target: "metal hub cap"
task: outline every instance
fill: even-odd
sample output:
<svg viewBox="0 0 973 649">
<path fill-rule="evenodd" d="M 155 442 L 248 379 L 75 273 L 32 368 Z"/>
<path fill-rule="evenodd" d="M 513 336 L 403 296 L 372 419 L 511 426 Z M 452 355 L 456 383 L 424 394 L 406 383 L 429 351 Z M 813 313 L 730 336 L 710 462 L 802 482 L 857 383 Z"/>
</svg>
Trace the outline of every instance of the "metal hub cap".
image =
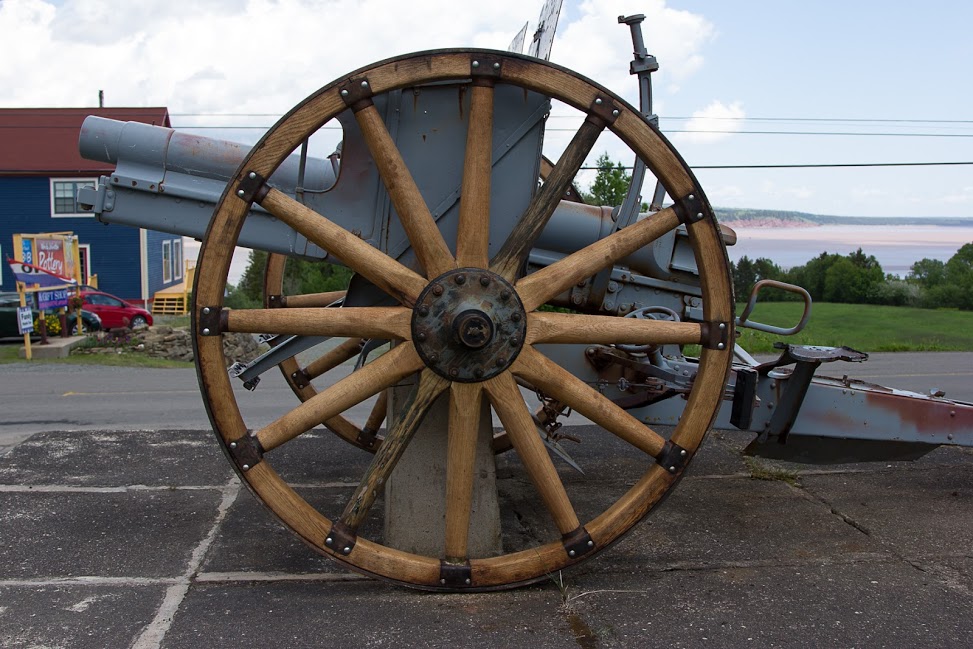
<svg viewBox="0 0 973 649">
<path fill-rule="evenodd" d="M 450 381 L 473 382 L 489 379 L 509 367 L 521 350 L 526 330 L 526 316 L 522 303 L 511 285 L 498 275 L 484 269 L 462 268 L 445 273 L 431 282 L 419 296 L 413 310 L 412 339 L 419 354 L 428 367 Z"/>
</svg>

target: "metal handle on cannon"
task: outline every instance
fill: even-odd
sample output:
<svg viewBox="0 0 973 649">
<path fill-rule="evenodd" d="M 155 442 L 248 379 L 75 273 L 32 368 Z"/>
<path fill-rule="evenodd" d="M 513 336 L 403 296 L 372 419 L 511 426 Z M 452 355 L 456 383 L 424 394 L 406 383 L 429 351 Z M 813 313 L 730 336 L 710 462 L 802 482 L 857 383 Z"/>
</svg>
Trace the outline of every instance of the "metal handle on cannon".
<svg viewBox="0 0 973 649">
<path fill-rule="evenodd" d="M 772 334 L 787 336 L 793 335 L 803 330 L 809 320 L 811 312 L 812 299 L 809 293 L 802 287 L 770 279 L 764 279 L 755 283 L 751 290 L 748 302 L 742 314 L 736 318 L 735 323 L 737 327 L 744 327 Z M 748 320 L 755 307 L 759 292 L 765 287 L 777 288 L 801 296 L 804 303 L 804 310 L 801 318 L 796 326 L 789 328 L 784 328 Z"/>
</svg>

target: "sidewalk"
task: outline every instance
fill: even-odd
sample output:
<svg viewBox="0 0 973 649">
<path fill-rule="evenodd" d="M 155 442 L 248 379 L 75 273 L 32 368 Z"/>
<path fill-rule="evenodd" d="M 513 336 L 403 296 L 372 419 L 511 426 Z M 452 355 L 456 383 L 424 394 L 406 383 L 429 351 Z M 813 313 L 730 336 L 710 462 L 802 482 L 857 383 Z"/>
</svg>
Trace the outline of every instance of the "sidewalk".
<svg viewBox="0 0 973 649">
<path fill-rule="evenodd" d="M 973 631 L 973 452 L 943 447 L 916 462 L 803 467 L 759 461 L 769 480 L 755 480 L 740 451 L 750 437 L 735 432 L 713 432 L 682 482 L 662 506 L 613 548 L 541 585 L 501 593 L 442 595 L 409 590 L 350 574 L 300 543 L 240 486 L 208 431 L 127 431 L 36 434 L 0 458 L 0 646 L 130 647 L 323 646 L 521 647 L 782 646 L 971 646 Z M 368 457 L 322 432 L 287 447 L 315 460 L 313 473 L 284 453 L 274 466 L 280 473 L 299 475 L 303 488 L 324 500 L 346 498 L 352 487 L 334 482 Z M 512 458 L 501 456 L 498 469 L 504 501 L 525 527 L 544 514 Z M 590 490 L 620 488 L 617 448 L 600 448 L 581 455 Z"/>
</svg>

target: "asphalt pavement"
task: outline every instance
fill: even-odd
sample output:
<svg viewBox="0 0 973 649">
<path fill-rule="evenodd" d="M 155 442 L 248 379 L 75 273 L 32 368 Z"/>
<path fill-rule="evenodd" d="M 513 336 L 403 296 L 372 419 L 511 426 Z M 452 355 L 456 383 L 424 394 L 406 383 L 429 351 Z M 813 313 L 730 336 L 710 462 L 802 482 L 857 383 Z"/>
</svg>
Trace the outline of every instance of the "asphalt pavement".
<svg viewBox="0 0 973 649">
<path fill-rule="evenodd" d="M 1 433 L 7 444 L 0 467 L 0 647 L 130 647 L 319 646 L 532 647 L 964 647 L 973 646 L 973 451 L 942 447 L 914 462 L 864 463 L 809 467 L 742 456 L 750 434 L 713 430 L 681 483 L 661 506 L 619 543 L 592 559 L 534 586 L 499 593 L 446 595 L 422 593 L 347 573 L 294 538 L 241 487 L 207 429 L 193 371 L 18 365 L 0 366 Z M 285 447 L 274 459 L 278 472 L 300 476 L 301 487 L 321 503 L 346 499 L 355 483 L 333 479 L 363 468 L 369 457 L 325 433 L 314 432 Z M 878 355 L 851 375 L 918 391 L 939 387 L 955 398 L 973 401 L 973 355 Z M 632 481 L 626 448 L 610 442 L 583 445 L 575 454 L 587 471 L 583 478 L 564 466 L 559 469 L 580 509 Z M 498 459 L 499 492 L 507 515 L 506 545 L 544 523 L 544 513 L 510 453 Z M 294 399 L 268 379 L 251 396 L 254 417 L 274 417 L 272 408 L 291 408 Z M 604 439 L 584 424 L 571 431 L 584 439 Z"/>
</svg>

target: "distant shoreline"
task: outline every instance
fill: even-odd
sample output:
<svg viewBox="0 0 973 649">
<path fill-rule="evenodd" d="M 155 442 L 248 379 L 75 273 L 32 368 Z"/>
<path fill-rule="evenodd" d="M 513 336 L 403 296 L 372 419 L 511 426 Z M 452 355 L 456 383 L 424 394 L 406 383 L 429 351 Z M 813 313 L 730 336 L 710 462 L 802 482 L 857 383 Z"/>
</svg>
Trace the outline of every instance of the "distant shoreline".
<svg viewBox="0 0 973 649">
<path fill-rule="evenodd" d="M 732 228 L 811 228 L 826 225 L 871 226 L 928 226 L 951 227 L 973 227 L 973 217 L 869 217 L 821 215 L 799 212 L 734 208 L 714 208 L 719 222 Z"/>
</svg>

